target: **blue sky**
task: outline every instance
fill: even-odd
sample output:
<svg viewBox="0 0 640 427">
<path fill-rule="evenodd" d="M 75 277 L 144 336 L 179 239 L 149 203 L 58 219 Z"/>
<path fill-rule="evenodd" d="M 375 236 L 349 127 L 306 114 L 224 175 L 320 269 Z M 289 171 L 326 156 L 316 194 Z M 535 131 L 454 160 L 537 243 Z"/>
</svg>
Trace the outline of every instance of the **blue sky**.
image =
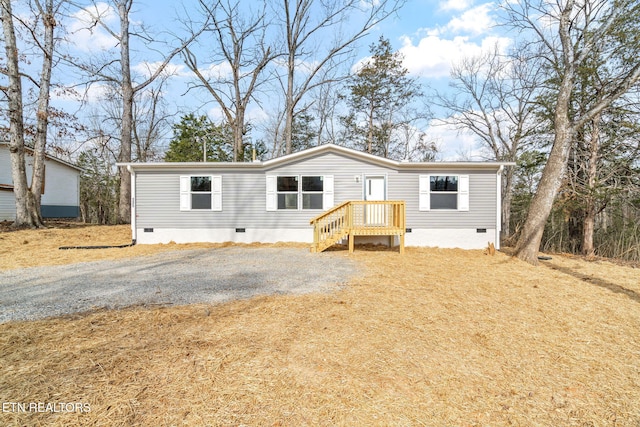
<svg viewBox="0 0 640 427">
<path fill-rule="evenodd" d="M 497 44 L 503 47 L 509 46 L 509 39 L 502 34 L 495 21 L 496 3 L 470 0 L 409 0 L 397 14 L 378 25 L 360 45 L 359 59 L 368 56 L 368 46 L 382 35 L 391 41 L 393 47 L 404 55 L 404 66 L 426 87 L 444 89 L 447 85 L 451 64 L 459 61 L 465 56 L 477 55 Z M 195 0 L 187 0 L 182 3 L 167 1 L 140 0 L 135 2 L 131 20 L 135 23 L 142 22 L 154 32 L 169 30 L 180 34 L 180 26 L 176 16 L 182 6 L 189 10 Z M 113 39 L 105 32 L 96 27 L 90 32 L 83 29 L 86 25 L 81 22 L 82 12 L 75 11 L 66 23 L 73 33 L 74 51 L 78 56 L 89 55 L 114 46 Z M 424 131 L 441 146 L 443 160 L 452 160 L 465 156 L 475 156 L 478 152 L 474 137 L 468 135 L 460 135 L 445 127 L 428 126 Z M 180 57 L 175 57 L 171 68 L 176 74 L 169 89 L 171 102 L 177 110 L 198 109 L 207 113 L 214 119 L 219 119 L 219 112 L 214 105 L 203 106 L 196 104 L 197 94 L 191 93 L 183 96 L 189 75 Z M 141 54 L 134 56 L 132 66 L 143 74 L 148 64 L 158 60 L 149 50 L 141 49 Z M 107 21 L 117 26 L 117 15 L 104 3 L 97 4 Z M 104 91 L 100 85 L 93 85 L 90 99 L 96 99 Z M 255 105 L 249 115 L 255 121 L 262 117 Z"/>
</svg>

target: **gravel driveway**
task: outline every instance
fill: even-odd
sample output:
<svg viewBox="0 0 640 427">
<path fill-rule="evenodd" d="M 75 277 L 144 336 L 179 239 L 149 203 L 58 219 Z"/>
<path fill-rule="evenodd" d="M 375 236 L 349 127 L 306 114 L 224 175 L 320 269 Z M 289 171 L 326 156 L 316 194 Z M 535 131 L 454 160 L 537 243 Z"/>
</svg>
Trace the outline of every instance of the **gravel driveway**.
<svg viewBox="0 0 640 427">
<path fill-rule="evenodd" d="M 119 308 L 140 304 L 170 304 L 215 303 L 263 294 L 302 293 L 329 290 L 336 284 L 343 284 L 358 271 L 356 263 L 344 257 L 327 254 L 310 254 L 308 249 L 288 248 L 250 248 L 228 247 L 224 248 L 175 251 L 125 260 L 92 262 L 60 266 L 30 268 L 0 272 L 0 322 L 15 320 L 31 320 L 81 312 L 98 308 Z"/>
</svg>

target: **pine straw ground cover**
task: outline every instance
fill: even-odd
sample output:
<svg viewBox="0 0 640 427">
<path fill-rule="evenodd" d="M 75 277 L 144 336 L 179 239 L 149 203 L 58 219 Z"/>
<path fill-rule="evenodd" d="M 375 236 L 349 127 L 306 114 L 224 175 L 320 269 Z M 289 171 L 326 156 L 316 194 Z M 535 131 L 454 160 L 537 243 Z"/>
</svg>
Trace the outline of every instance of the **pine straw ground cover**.
<svg viewBox="0 0 640 427">
<path fill-rule="evenodd" d="M 230 244 L 199 243 L 178 245 L 174 243 L 154 245 L 138 245 L 130 247 L 120 248 L 81 250 L 59 250 L 58 247 L 78 246 L 125 245 L 131 243 L 131 225 L 103 226 L 88 225 L 71 222 L 54 222 L 47 224 L 49 228 L 41 230 L 29 230 L 9 231 L 8 226 L 0 227 L 0 271 L 5 270 L 37 266 L 56 265 L 110 259 L 132 258 L 138 256 L 152 255 L 164 251 L 182 249 L 192 249 L 227 246 Z M 287 246 L 309 247 L 309 245 L 286 243 Z M 265 244 L 259 246 L 274 246 Z"/>
<path fill-rule="evenodd" d="M 316 256 L 350 257 L 363 265 L 363 274 L 347 286 L 325 294 L 269 296 L 212 306 L 156 307 L 97 312 L 35 322 L 13 322 L 0 325 L 0 402 L 77 402 L 90 404 L 90 412 L 28 413 L 0 412 L 1 425 L 220 425 L 283 426 L 319 425 L 536 426 L 640 426 L 640 270 L 629 267 L 559 256 L 536 268 L 500 253 L 490 257 L 478 251 L 408 248 L 404 256 L 388 251 L 328 252 Z"/>
</svg>

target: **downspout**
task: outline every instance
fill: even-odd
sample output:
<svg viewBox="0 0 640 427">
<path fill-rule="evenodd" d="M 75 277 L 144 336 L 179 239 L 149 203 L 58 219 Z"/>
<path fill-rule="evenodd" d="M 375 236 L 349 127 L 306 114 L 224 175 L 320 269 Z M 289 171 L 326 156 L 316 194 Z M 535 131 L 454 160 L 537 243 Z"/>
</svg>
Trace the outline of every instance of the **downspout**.
<svg viewBox="0 0 640 427">
<path fill-rule="evenodd" d="M 127 169 L 131 175 L 131 221 L 132 237 L 132 241 L 134 245 L 137 240 L 137 227 L 136 220 L 137 216 L 136 201 L 136 175 L 131 165 L 132 164 L 128 164 Z"/>
<path fill-rule="evenodd" d="M 501 223 L 502 219 L 502 183 L 501 185 L 502 173 L 504 168 L 501 164 L 497 172 L 496 187 L 496 213 L 497 211 L 496 225 L 495 246 L 496 250 L 500 250 L 501 237 L 502 225 Z"/>
</svg>

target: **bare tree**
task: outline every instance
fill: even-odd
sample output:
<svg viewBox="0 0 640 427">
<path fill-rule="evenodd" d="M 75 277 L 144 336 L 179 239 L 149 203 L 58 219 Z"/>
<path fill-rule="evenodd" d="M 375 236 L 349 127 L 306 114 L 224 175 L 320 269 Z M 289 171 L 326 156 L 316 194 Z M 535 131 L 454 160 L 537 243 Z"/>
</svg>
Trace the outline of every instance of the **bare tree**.
<svg viewBox="0 0 640 427">
<path fill-rule="evenodd" d="M 327 83 L 317 88 L 317 91 L 313 93 L 316 101 L 311 107 L 311 110 L 318 120 L 317 127 L 317 138 L 316 145 L 321 145 L 330 142 L 336 142 L 337 138 L 334 120 L 337 116 L 337 107 L 340 101 L 338 84 L 330 82 L 331 79 L 325 79 Z"/>
<path fill-rule="evenodd" d="M 0 1 L 0 16 L 2 21 L 5 49 L 7 61 L 5 73 L 8 77 L 8 87 L 0 87 L 5 94 L 9 105 L 10 149 L 16 208 L 14 227 L 42 227 L 43 223 L 40 209 L 42 188 L 44 180 L 44 168 L 50 112 L 49 103 L 52 71 L 54 58 L 56 17 L 64 1 L 55 2 L 51 0 L 33 0 L 29 5 L 33 20 L 23 19 L 13 13 L 11 1 L 4 0 Z M 28 185 L 25 161 L 25 129 L 22 78 L 25 77 L 38 88 L 35 137 L 33 152 L 34 161 L 30 186 Z M 40 75 L 37 80 L 27 75 L 19 68 L 19 51 L 14 20 L 29 34 L 29 42 L 33 44 L 42 60 Z"/>
<path fill-rule="evenodd" d="M 157 41 L 142 28 L 138 31 L 131 33 L 130 15 L 134 0 L 112 0 L 111 2 L 117 11 L 119 19 L 119 28 L 115 29 L 110 27 L 101 11 L 101 7 L 95 2 L 85 10 L 91 17 L 90 27 L 98 25 L 111 35 L 119 48 L 119 57 L 115 59 L 104 59 L 100 62 L 92 64 L 79 64 L 80 68 L 89 73 L 95 81 L 104 81 L 118 86 L 121 94 L 122 110 L 120 128 L 120 149 L 118 157 L 118 161 L 122 163 L 130 162 L 132 158 L 132 142 L 134 126 L 134 100 L 136 95 L 144 90 L 161 76 L 174 57 L 185 49 L 197 36 L 200 32 L 196 31 L 186 39 L 180 41 L 178 46 L 163 56 L 162 60 L 152 69 L 150 75 L 138 84 L 134 82 L 131 63 L 131 36 L 141 37 L 146 44 Z M 120 184 L 119 188 L 118 223 L 129 223 L 131 213 L 131 177 L 126 168 L 121 166 L 119 170 Z M 112 66 L 117 63 L 117 67 Z"/>
<path fill-rule="evenodd" d="M 516 257 L 537 265 L 537 256 L 546 221 L 551 211 L 554 200 L 561 186 L 566 169 L 572 140 L 576 130 L 591 120 L 627 91 L 640 77 L 640 63 L 637 59 L 640 51 L 631 49 L 610 36 L 613 31 L 638 33 L 637 19 L 640 14 L 640 5 L 637 1 L 627 0 L 612 2 L 605 0 L 560 0 L 552 3 L 541 0 L 527 0 L 520 2 L 507 2 L 504 6 L 512 25 L 524 31 L 532 31 L 535 36 L 532 42 L 544 47 L 543 57 L 551 75 L 549 81 L 557 82 L 554 98 L 555 110 L 553 125 L 555 133 L 552 147 L 535 195 L 530 206 L 526 221 L 516 247 Z M 615 72 L 611 74 L 606 95 L 587 110 L 576 114 L 569 108 L 576 85 L 576 74 L 595 49 L 607 56 L 605 63 L 615 65 Z"/>
<path fill-rule="evenodd" d="M 185 48 L 184 55 L 186 66 L 197 76 L 199 83 L 194 87 L 204 87 L 214 99 L 222 111 L 227 122 L 232 128 L 234 138 L 233 161 L 240 161 L 244 156 L 244 144 L 243 139 L 247 129 L 245 117 L 249 103 L 254 99 L 255 93 L 263 82 L 262 76 L 268 64 L 275 58 L 274 51 L 266 42 L 266 4 L 261 2 L 259 10 L 253 12 L 246 3 L 225 1 L 215 1 L 210 7 L 205 0 L 198 1 L 208 23 L 203 34 L 212 34 L 212 39 L 207 41 L 207 46 L 211 46 L 210 56 L 206 61 L 209 71 L 202 69 L 197 57 L 191 50 Z M 219 67 L 219 72 L 210 72 L 214 67 Z M 227 66 L 229 73 L 224 72 Z"/>
<path fill-rule="evenodd" d="M 610 204 L 622 204 L 621 194 L 633 188 L 634 165 L 638 162 L 640 151 L 640 144 L 637 139 L 637 107 L 624 98 L 617 102 L 578 130 L 571 150 L 565 187 L 562 191 L 567 194 L 567 202 L 562 207 L 578 220 L 582 227 L 577 227 L 577 231 L 581 233 L 581 250 L 584 255 L 591 257 L 596 255 L 595 237 L 598 217 L 609 215 Z M 591 95 L 587 98 L 592 100 L 598 96 L 588 89 L 583 95 Z"/>
<path fill-rule="evenodd" d="M 535 98 L 538 94 L 537 88 L 543 75 L 535 61 L 528 61 L 517 49 L 510 55 L 502 55 L 496 45 L 492 51 L 477 57 L 466 58 L 452 68 L 450 85 L 454 95 L 438 93 L 436 97 L 436 103 L 448 111 L 448 115 L 444 121 L 458 129 L 471 131 L 491 153 L 494 160 L 516 162 L 521 149 L 527 140 L 535 131 L 538 124 L 534 119 L 535 109 Z M 513 196 L 513 187 L 514 167 L 507 167 L 504 171 L 502 209 L 502 228 L 505 239 L 510 236 L 510 215 Z"/>
<path fill-rule="evenodd" d="M 144 90 L 135 93 L 133 105 L 132 138 L 132 161 L 138 161 L 143 162 L 156 160 L 162 158 L 161 153 L 165 147 L 160 145 L 170 132 L 172 115 L 169 111 L 164 96 L 164 89 L 171 76 L 163 73 L 158 79 Z M 105 140 L 105 135 L 119 135 L 122 119 L 122 98 L 120 88 L 113 84 L 107 84 L 100 103 L 90 114 L 93 118 L 89 121 L 87 130 L 90 136 L 90 140 Z M 120 150 L 115 142 L 119 142 L 119 138 L 111 138 L 110 143 L 116 154 L 112 161 L 117 161 Z"/>
<path fill-rule="evenodd" d="M 156 87 L 151 87 L 146 91 L 138 93 L 138 97 L 134 102 L 133 142 L 135 161 L 145 162 L 160 159 L 163 148 L 159 145 L 165 137 L 169 134 L 170 128 L 170 119 L 172 116 L 166 108 L 166 102 L 163 96 L 163 85 L 166 81 L 165 76 Z"/>
<path fill-rule="evenodd" d="M 306 95 L 315 88 L 338 78 L 336 73 L 328 73 L 327 69 L 336 69 L 345 64 L 358 41 L 368 34 L 373 27 L 396 12 L 404 4 L 404 0 L 379 0 L 373 1 L 351 0 L 344 1 L 336 0 L 317 1 L 311 0 L 282 0 L 281 19 L 284 25 L 286 41 L 286 72 L 283 78 L 283 84 L 285 99 L 285 118 L 284 137 L 286 154 L 291 153 L 293 128 L 295 116 L 299 110 L 307 110 L 307 106 L 298 107 Z"/>
</svg>

